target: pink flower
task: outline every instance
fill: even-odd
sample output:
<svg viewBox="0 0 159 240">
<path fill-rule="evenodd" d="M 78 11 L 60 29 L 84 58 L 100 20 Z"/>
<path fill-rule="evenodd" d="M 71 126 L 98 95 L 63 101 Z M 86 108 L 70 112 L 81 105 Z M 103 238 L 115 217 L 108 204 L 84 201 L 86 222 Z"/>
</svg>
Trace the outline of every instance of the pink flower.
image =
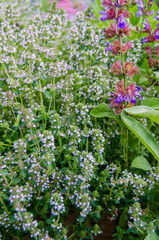
<svg viewBox="0 0 159 240">
<path fill-rule="evenodd" d="M 122 67 L 120 61 L 118 61 L 114 63 L 111 68 L 111 72 L 115 75 L 121 75 L 122 73 Z"/>
<path fill-rule="evenodd" d="M 138 67 L 134 67 L 132 63 L 128 62 L 126 62 L 124 66 L 124 71 L 125 75 L 126 75 L 131 78 L 133 77 L 131 76 L 135 74 L 138 73 Z"/>
<path fill-rule="evenodd" d="M 107 39 L 112 38 L 117 35 L 117 25 L 115 23 L 111 23 L 109 28 L 108 28 L 104 30 L 104 34 L 105 34 Z"/>
</svg>

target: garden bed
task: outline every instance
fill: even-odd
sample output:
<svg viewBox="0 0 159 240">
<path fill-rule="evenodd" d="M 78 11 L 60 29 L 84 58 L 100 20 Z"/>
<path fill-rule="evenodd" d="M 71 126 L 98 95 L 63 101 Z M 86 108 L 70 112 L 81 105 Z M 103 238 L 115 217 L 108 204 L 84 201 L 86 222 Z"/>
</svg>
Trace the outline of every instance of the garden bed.
<svg viewBox="0 0 159 240">
<path fill-rule="evenodd" d="M 159 71 L 159 14 L 156 4 L 151 1 L 110 1 L 104 0 L 102 7 L 100 0 L 92 5 L 92 9 L 88 9 L 85 13 L 79 12 L 70 20 L 64 10 L 56 9 L 55 4 L 51 8 L 33 4 L 32 9 L 28 10 L 28 2 L 18 5 L 15 0 L 10 4 L 1 3 L 0 40 L 0 239 L 5 240 L 21 239 L 50 240 L 94 240 L 149 239 L 158 240 L 159 232 L 159 144 L 159 85 L 158 81 Z"/>
</svg>

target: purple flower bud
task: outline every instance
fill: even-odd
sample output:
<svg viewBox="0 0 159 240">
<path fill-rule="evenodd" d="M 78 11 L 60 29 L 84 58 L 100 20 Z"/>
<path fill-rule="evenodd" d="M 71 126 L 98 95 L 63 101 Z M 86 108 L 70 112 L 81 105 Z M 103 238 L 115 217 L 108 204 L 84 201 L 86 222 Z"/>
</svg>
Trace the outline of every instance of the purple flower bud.
<svg viewBox="0 0 159 240">
<path fill-rule="evenodd" d="M 127 94 L 124 99 L 125 101 L 129 102 L 130 100 L 130 96 L 131 95 Z"/>
<path fill-rule="evenodd" d="M 151 30 L 151 27 L 149 22 L 148 19 L 145 19 L 146 21 L 147 22 L 142 24 L 145 25 L 144 29 L 147 30 Z"/>
<path fill-rule="evenodd" d="M 123 17 L 123 15 L 119 17 L 121 18 L 118 19 L 118 27 L 122 29 L 126 27 L 126 23 Z"/>
<path fill-rule="evenodd" d="M 144 6 L 142 0 L 140 0 L 137 2 L 138 6 L 138 10 L 141 11 Z"/>
<path fill-rule="evenodd" d="M 142 91 L 142 88 L 140 86 L 136 85 L 137 91 Z"/>
<path fill-rule="evenodd" d="M 148 13 L 151 15 L 155 14 L 154 13 L 154 10 L 152 10 Z"/>
<path fill-rule="evenodd" d="M 159 20 L 159 16 L 155 16 L 153 17 L 157 19 L 158 22 Z"/>
<path fill-rule="evenodd" d="M 120 103 L 121 103 L 125 100 L 124 96 L 123 96 L 120 94 L 119 94 L 116 100 L 114 101 L 119 104 Z"/>
<path fill-rule="evenodd" d="M 142 11 L 138 11 L 136 14 L 136 17 L 139 17 L 137 18 L 141 17 L 142 13 Z"/>
<path fill-rule="evenodd" d="M 118 7 L 119 9 L 120 5 L 120 1 L 118 0 L 116 0 L 115 4 L 117 8 Z"/>
<path fill-rule="evenodd" d="M 104 21 L 108 19 L 108 17 L 105 11 L 100 11 L 99 14 L 103 14 L 103 15 L 100 19 L 102 20 L 100 21 L 106 22 Z"/>
<path fill-rule="evenodd" d="M 135 97 L 131 97 L 131 102 L 132 104 L 136 104 L 136 98 Z"/>
<path fill-rule="evenodd" d="M 142 43 L 147 43 L 148 41 L 146 37 L 145 37 L 141 39 L 142 41 Z"/>
<path fill-rule="evenodd" d="M 106 45 L 107 45 L 107 46 L 105 50 L 105 54 L 107 51 L 112 51 L 112 46 L 108 41 Z"/>
<path fill-rule="evenodd" d="M 159 32 L 158 30 L 155 34 L 157 40 L 159 40 Z"/>
</svg>

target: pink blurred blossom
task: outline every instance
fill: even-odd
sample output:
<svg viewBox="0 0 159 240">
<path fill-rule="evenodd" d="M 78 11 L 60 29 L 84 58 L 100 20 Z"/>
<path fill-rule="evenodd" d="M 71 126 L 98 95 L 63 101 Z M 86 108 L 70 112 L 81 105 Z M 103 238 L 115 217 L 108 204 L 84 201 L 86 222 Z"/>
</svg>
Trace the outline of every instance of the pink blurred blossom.
<svg viewBox="0 0 159 240">
<path fill-rule="evenodd" d="M 82 4 L 76 4 L 72 2 L 74 1 L 68 0 L 61 0 L 59 1 L 58 1 L 56 6 L 58 7 L 56 8 L 61 8 L 66 9 L 64 10 L 68 13 L 68 17 L 74 16 L 79 10 L 83 10 L 85 9 L 84 6 L 80 5 Z"/>
</svg>

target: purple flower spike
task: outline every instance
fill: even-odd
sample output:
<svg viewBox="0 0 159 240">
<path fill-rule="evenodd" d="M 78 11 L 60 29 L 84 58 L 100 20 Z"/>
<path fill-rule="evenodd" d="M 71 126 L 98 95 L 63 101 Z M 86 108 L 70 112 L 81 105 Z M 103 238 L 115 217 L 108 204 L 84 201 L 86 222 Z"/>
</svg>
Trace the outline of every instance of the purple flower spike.
<svg viewBox="0 0 159 240">
<path fill-rule="evenodd" d="M 118 27 L 122 29 L 126 27 L 126 23 L 122 15 L 118 20 Z"/>
</svg>

